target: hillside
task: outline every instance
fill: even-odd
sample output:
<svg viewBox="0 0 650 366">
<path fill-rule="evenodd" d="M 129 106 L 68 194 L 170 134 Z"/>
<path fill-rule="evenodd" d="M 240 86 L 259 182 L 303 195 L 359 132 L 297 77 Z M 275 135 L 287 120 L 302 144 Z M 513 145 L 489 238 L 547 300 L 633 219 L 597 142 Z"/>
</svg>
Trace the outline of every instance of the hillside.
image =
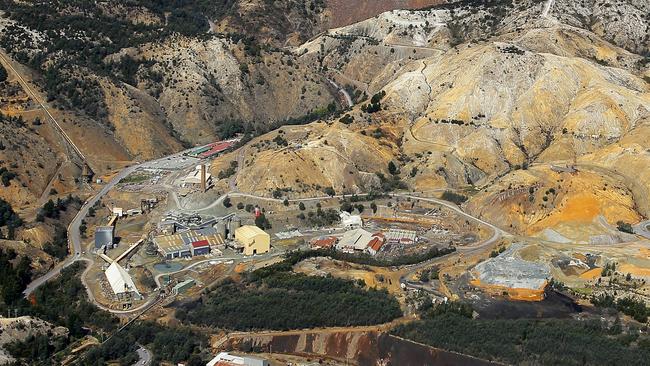
<svg viewBox="0 0 650 366">
<path fill-rule="evenodd" d="M 85 120 L 83 131 L 95 130 L 108 135 L 134 159 L 148 159 L 176 151 L 185 146 L 208 142 L 231 133 L 225 124 L 236 124 L 239 131 L 245 126 L 265 131 L 286 120 L 302 118 L 333 103 L 331 88 L 318 71 L 304 68 L 294 56 L 275 47 L 285 41 L 273 37 L 291 32 L 283 27 L 273 28 L 270 19 L 251 16 L 257 14 L 273 17 L 277 14 L 304 21 L 313 18 L 323 5 L 288 1 L 284 4 L 251 3 L 238 2 L 228 5 L 208 5 L 201 2 L 189 2 L 186 6 L 173 9 L 170 18 L 163 22 L 170 5 L 158 5 L 148 2 L 119 2 L 115 4 L 78 2 L 33 2 L 38 4 L 5 1 L 0 4 L 6 15 L 0 19 L 0 44 L 15 60 L 37 71 L 35 85 L 42 87 L 44 96 L 54 108 L 74 112 L 75 125 Z M 86 153 L 93 156 L 93 148 L 88 146 Z M 295 24 L 296 29 L 304 30 L 303 24 Z M 285 8 L 301 14 L 284 13 Z M 57 32 L 64 26 L 67 32 Z"/>
<path fill-rule="evenodd" d="M 387 176 L 387 163 L 392 160 L 399 166 L 401 180 L 416 192 L 455 187 L 477 192 L 466 206 L 472 212 L 514 232 L 535 234 L 564 222 L 586 223 L 603 216 L 610 225 L 619 220 L 634 222 L 649 214 L 647 180 L 633 178 L 646 161 L 644 132 L 650 117 L 650 86 L 648 82 L 648 40 L 636 30 L 648 27 L 647 5 L 638 1 L 615 5 L 606 13 L 602 4 L 577 5 L 567 1 L 556 1 L 548 15 L 544 15 L 544 2 L 493 2 L 471 7 L 459 3 L 421 11 L 394 11 L 342 28 L 332 30 L 299 47 L 295 53 L 324 70 L 347 89 L 360 104 L 347 113 L 349 117 L 322 130 L 317 142 L 303 135 L 284 134 L 288 147 L 258 142 L 276 138 L 275 132 L 257 139 L 244 151 L 249 161 L 237 180 L 239 190 L 262 192 L 285 187 L 300 177 L 316 177 L 340 191 L 360 192 L 381 188 L 377 172 Z M 324 155 L 322 139 L 335 146 L 346 133 L 346 148 L 338 148 L 336 158 Z M 373 147 L 360 151 L 353 147 L 357 140 L 369 147 L 382 146 L 378 154 Z M 277 162 L 267 157 L 294 154 L 296 158 Z M 298 183 L 300 195 L 319 189 Z M 553 173 L 558 167 L 575 167 L 575 173 Z M 378 108 L 371 108 L 370 96 L 378 94 Z M 594 234 L 609 230 L 594 223 Z M 577 216 L 575 209 L 584 206 L 589 208 Z M 630 23 L 620 24 L 620 18 L 630 17 Z M 322 129 L 317 124 L 301 131 Z M 554 188 L 555 197 L 549 197 L 549 188 Z M 315 159 L 329 163 L 314 164 Z"/>
<path fill-rule="evenodd" d="M 355 7 L 336 1 L 293 2 L 233 1 L 220 4 L 192 1 L 176 6 L 141 1 L 119 2 L 0 2 L 4 12 L 0 43 L 15 60 L 34 71 L 32 85 L 60 119 L 98 174 L 112 171 L 132 160 L 145 160 L 242 132 L 253 140 L 244 148 L 244 164 L 235 181 L 239 190 L 262 193 L 284 188 L 306 197 L 331 186 L 337 192 L 408 188 L 418 191 L 461 189 L 471 196 L 467 209 L 512 230 L 534 234 L 555 225 L 566 209 L 560 202 L 538 201 L 549 195 L 518 195 L 531 187 L 554 186 L 546 173 L 557 165 L 577 167 L 576 187 L 601 184 L 621 188 L 614 193 L 593 195 L 595 210 L 585 220 L 603 216 L 611 223 L 620 219 L 635 220 L 648 215 L 647 183 L 633 180 L 633 170 L 644 164 L 645 140 L 638 137 L 650 119 L 648 4 L 642 1 L 608 2 L 541 1 L 537 0 L 457 2 L 409 1 L 360 2 Z M 27 189 L 16 184 L 30 179 L 24 171 L 8 196 L 22 206 L 41 198 L 54 173 L 51 162 L 38 158 L 24 164 L 44 166 Z M 27 128 L 18 139 L 36 144 L 39 137 Z M 230 154 L 215 163 L 215 173 L 234 159 Z M 570 200 L 578 188 L 564 188 L 563 199 Z M 505 206 L 483 209 L 487 203 L 497 200 Z M 338 88 L 345 90 L 354 106 L 350 108 Z M 399 7 L 425 9 L 378 12 Z M 71 164 L 66 171 L 70 177 L 79 174 Z M 40 144 L 56 151 L 52 140 Z M 20 161 L 19 156 L 9 156 L 7 161 Z M 398 170 L 389 173 L 391 160 Z M 75 188 L 59 184 L 64 192 Z"/>
</svg>

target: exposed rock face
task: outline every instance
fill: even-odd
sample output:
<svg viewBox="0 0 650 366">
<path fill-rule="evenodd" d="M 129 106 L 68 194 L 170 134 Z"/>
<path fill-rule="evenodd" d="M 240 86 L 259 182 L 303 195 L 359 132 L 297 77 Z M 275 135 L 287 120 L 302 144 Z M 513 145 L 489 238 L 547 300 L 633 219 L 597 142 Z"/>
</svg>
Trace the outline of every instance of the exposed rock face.
<svg viewBox="0 0 650 366">
<path fill-rule="evenodd" d="M 6 344 L 18 340 L 22 341 L 29 336 L 39 334 L 47 334 L 52 340 L 56 337 L 63 337 L 67 336 L 68 330 L 63 327 L 57 327 L 43 320 L 26 316 L 15 318 L 0 318 L 0 364 L 6 364 L 15 360 L 1 347 Z"/>
<path fill-rule="evenodd" d="M 449 187 L 477 192 L 467 205 L 470 210 L 513 231 L 536 233 L 557 223 L 571 201 L 590 184 L 618 188 L 604 193 L 595 191 L 587 200 L 595 200 L 593 215 L 603 215 L 607 221 L 634 220 L 650 213 L 649 184 L 644 172 L 647 127 L 650 116 L 649 24 L 650 4 L 642 0 L 606 1 L 533 0 L 457 2 L 434 5 L 438 1 L 405 1 L 357 2 L 353 12 L 339 0 L 298 2 L 291 0 L 272 2 L 248 0 L 187 9 L 204 15 L 188 31 L 182 22 L 161 41 L 146 39 L 103 55 L 98 65 L 68 67 L 63 75 L 85 86 L 67 96 L 74 101 L 81 93 L 86 114 L 98 114 L 96 119 L 72 115 L 66 126 L 85 151 L 103 165 L 99 144 L 111 160 L 146 159 L 242 131 L 266 132 L 286 123 L 297 124 L 317 119 L 338 104 L 340 110 L 347 106 L 335 84 L 346 89 L 355 106 L 331 122 L 286 128 L 281 140 L 277 131 L 255 138 L 246 148 L 236 183 L 239 190 L 265 194 L 277 188 L 292 188 L 295 194 L 311 195 L 329 185 L 339 192 L 360 192 L 384 186 L 388 162 L 397 163 L 400 177 L 412 190 L 427 191 Z M 60 52 L 37 58 L 53 35 L 2 19 L 3 41 L 22 46 L 19 56 L 39 65 L 57 64 Z M 138 25 L 143 33 L 170 23 L 163 10 L 144 4 L 115 7 L 102 3 L 88 6 L 107 17 Z M 517 195 L 487 209 L 482 206 L 509 190 L 525 190 L 529 185 L 555 187 L 548 170 L 557 165 L 576 165 L 577 173 L 565 179 L 575 184 L 567 191 L 565 186 L 553 202 Z M 326 24 L 343 24 L 384 9 L 432 6 L 424 10 L 394 10 L 350 25 L 325 31 Z M 88 11 L 59 2 L 63 14 Z M 93 67 L 114 70 L 115 75 L 100 75 Z M 368 109 L 375 94 L 381 103 Z M 216 161 L 215 168 L 230 162 Z M 121 35 L 108 32 L 118 41 Z"/>
<path fill-rule="evenodd" d="M 325 107 L 334 101 L 325 80 L 317 71 L 307 68 L 294 58 L 279 52 L 262 52 L 259 60 L 254 60 L 240 47 L 222 39 L 216 38 L 204 41 L 182 38 L 170 40 L 162 45 L 147 44 L 133 54 L 155 62 L 152 69 L 163 74 L 158 102 L 172 127 L 184 140 L 196 143 L 203 143 L 215 140 L 220 122 L 228 121 L 250 121 L 262 125 L 291 118 L 299 118 L 316 109 Z"/>
<path fill-rule="evenodd" d="M 385 170 L 394 153 L 392 146 L 383 145 L 375 139 L 347 129 L 340 123 L 328 125 L 318 123 L 304 127 L 287 126 L 280 129 L 283 133 L 274 132 L 252 141 L 246 149 L 245 163 L 237 177 L 237 186 L 246 191 L 265 195 L 277 188 L 292 188 L 294 194 L 310 194 L 332 186 L 337 193 L 364 192 L 379 184 L 379 178 L 373 173 L 379 170 Z M 286 146 L 277 144 L 280 138 L 292 142 Z"/>
<path fill-rule="evenodd" d="M 300 332 L 270 333 L 262 335 L 233 335 L 221 348 L 245 350 L 257 349 L 289 354 L 309 355 L 313 357 L 322 357 L 343 362 L 351 361 L 362 366 L 369 366 L 381 364 L 411 366 L 426 364 L 442 364 L 487 365 L 492 363 L 469 356 L 445 351 L 409 341 L 381 332 L 369 330 L 354 330 L 346 331 L 325 330 L 310 332 Z"/>
<path fill-rule="evenodd" d="M 636 221 L 648 212 L 648 180 L 631 179 L 646 160 L 644 135 L 650 115 L 650 87 L 647 81 L 647 41 L 639 30 L 648 28 L 647 4 L 633 1 L 612 5 L 612 13 L 622 12 L 622 16 L 613 16 L 600 5 L 556 1 L 544 17 L 544 3 L 524 2 L 513 4 L 512 11 L 478 5 L 474 8 L 447 6 L 426 11 L 395 11 L 330 32 L 303 45 L 297 51 L 303 58 L 327 67 L 330 75 L 357 92 L 360 101 L 383 89 L 386 93 L 379 112 L 370 114 L 355 108 L 349 114 L 354 122 L 345 128 L 361 133 L 379 125 L 394 132 L 390 137 L 369 134 L 381 145 L 390 146 L 382 160 L 399 162 L 402 177 L 414 190 L 423 191 L 444 187 L 474 187 L 481 190 L 466 206 L 473 212 L 510 230 L 534 234 L 565 221 L 590 222 L 602 215 L 610 224 L 619 220 Z M 592 27 L 586 27 L 582 19 L 587 16 L 607 24 L 599 33 Z M 350 176 L 327 174 L 332 186 L 343 187 Z M 276 181 L 279 175 L 267 163 L 263 181 Z M 554 173 L 553 165 L 576 166 L 576 173 Z M 580 205 L 592 207 L 579 216 L 570 213 Z M 257 185 L 241 178 L 240 189 L 253 188 Z M 373 169 L 362 174 L 385 171 L 384 164 L 375 164 Z M 505 192 L 518 190 L 518 194 L 501 199 Z M 629 18 L 634 28 L 616 22 Z M 257 164 L 256 160 L 246 168 L 255 172 Z M 552 198 L 547 191 L 552 186 L 556 193 Z M 616 35 L 604 28 L 621 30 Z M 352 155 L 344 151 L 350 159 L 363 154 Z"/>
<path fill-rule="evenodd" d="M 447 2 L 444 0 L 358 0 L 353 2 L 344 0 L 326 0 L 327 5 L 327 9 L 330 13 L 328 25 L 331 28 L 346 26 L 375 16 L 384 12 L 396 9 L 419 9 Z"/>
<path fill-rule="evenodd" d="M 641 0 L 611 1 L 601 1 L 589 0 L 580 2 L 568 1 L 557 1 L 552 10 L 552 16 L 557 18 L 561 22 L 573 26 L 587 29 L 612 43 L 637 54 L 646 55 L 650 52 L 650 30 L 649 26 L 650 14 L 650 5 L 647 1 Z"/>
</svg>

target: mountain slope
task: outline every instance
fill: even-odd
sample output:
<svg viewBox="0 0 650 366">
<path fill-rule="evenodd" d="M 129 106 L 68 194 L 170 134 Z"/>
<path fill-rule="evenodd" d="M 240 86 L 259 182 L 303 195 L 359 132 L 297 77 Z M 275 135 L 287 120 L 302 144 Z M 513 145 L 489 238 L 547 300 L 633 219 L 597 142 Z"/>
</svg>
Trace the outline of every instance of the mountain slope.
<svg viewBox="0 0 650 366">
<path fill-rule="evenodd" d="M 387 146 L 383 153 L 338 150 L 344 155 L 336 166 L 322 166 L 320 172 L 333 187 L 359 192 L 379 188 L 380 181 L 361 179 L 374 173 L 387 174 L 386 162 L 393 161 L 399 166 L 401 179 L 414 191 L 427 191 L 448 187 L 477 191 L 466 206 L 470 211 L 513 231 L 534 234 L 566 222 L 595 222 L 594 233 L 607 229 L 596 222 L 602 214 L 610 224 L 620 220 L 633 222 L 650 213 L 646 197 L 650 181 L 634 179 L 634 171 L 645 164 L 644 135 L 650 115 L 650 87 L 648 80 L 647 42 L 636 30 L 649 26 L 647 17 L 639 16 L 649 5 L 633 1 L 609 6 L 556 1 L 546 17 L 543 13 L 545 3 L 532 1 L 505 2 L 449 5 L 424 11 L 394 11 L 342 28 L 332 30 L 299 47 L 296 52 L 349 88 L 361 103 L 337 129 L 349 129 L 362 142 L 369 135 L 381 146 Z M 247 171 L 265 172 L 261 181 L 238 180 L 240 190 L 254 190 L 262 182 L 281 188 L 273 161 L 258 164 L 256 158 L 247 165 Z M 610 12 L 639 25 L 633 29 L 619 22 L 616 35 L 609 31 L 595 32 L 596 25 L 586 26 L 577 14 L 585 14 L 601 22 L 615 21 Z M 348 169 L 344 162 L 382 157 L 367 169 L 340 174 Z M 379 109 L 369 114 L 369 97 L 381 90 Z M 570 214 L 582 203 L 591 208 L 580 215 Z M 280 174 L 285 179 L 294 178 L 294 167 Z M 278 153 L 278 147 L 264 146 L 268 154 Z M 303 138 L 289 139 L 288 146 L 300 144 Z"/>
</svg>

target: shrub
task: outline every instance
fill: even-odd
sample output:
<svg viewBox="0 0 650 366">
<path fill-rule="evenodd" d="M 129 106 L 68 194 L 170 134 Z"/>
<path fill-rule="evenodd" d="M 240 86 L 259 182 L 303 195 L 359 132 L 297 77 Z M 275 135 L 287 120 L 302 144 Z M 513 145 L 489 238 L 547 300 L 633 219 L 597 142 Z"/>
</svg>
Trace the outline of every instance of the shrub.
<svg viewBox="0 0 650 366">
<path fill-rule="evenodd" d="M 452 202 L 456 204 L 460 204 L 466 202 L 468 198 L 462 194 L 458 194 L 454 192 L 450 191 L 444 191 L 441 197 L 444 200 Z"/>
</svg>

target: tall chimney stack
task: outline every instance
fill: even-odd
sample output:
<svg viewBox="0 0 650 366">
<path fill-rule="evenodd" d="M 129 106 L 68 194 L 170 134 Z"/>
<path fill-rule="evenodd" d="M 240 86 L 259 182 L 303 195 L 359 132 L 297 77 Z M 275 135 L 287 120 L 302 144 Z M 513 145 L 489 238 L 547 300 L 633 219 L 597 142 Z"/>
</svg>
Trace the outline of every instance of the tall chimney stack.
<svg viewBox="0 0 650 366">
<path fill-rule="evenodd" d="M 206 192 L 206 188 L 207 184 L 206 179 L 206 168 L 205 164 L 201 164 L 201 188 L 202 192 Z"/>
</svg>

